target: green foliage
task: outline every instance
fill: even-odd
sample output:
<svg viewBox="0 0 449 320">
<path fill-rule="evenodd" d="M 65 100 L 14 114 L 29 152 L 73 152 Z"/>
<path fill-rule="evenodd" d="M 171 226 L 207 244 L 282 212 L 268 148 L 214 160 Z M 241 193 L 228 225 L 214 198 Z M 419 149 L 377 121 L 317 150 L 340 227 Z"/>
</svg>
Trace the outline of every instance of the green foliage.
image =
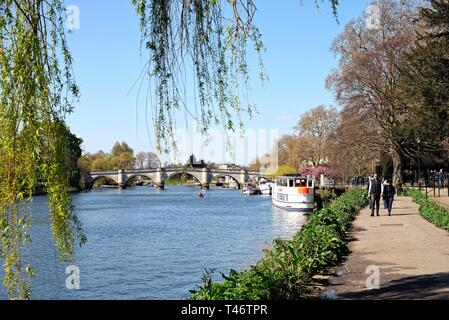
<svg viewBox="0 0 449 320">
<path fill-rule="evenodd" d="M 113 147 L 110 153 L 106 153 L 102 151 L 100 151 L 94 154 L 86 154 L 81 157 L 78 162 L 78 168 L 82 171 L 86 172 L 91 171 L 108 171 L 127 170 L 131 170 L 135 168 L 136 162 L 136 157 L 134 157 L 134 152 L 132 148 L 130 148 L 126 142 L 121 142 L 123 143 L 116 142 Z"/>
<path fill-rule="evenodd" d="M 10 297 L 14 299 L 30 299 L 31 293 L 29 277 L 34 274 L 33 266 L 23 266 L 22 251 L 31 241 L 29 230 L 31 226 L 31 209 L 32 195 L 38 185 L 42 183 L 49 196 L 50 219 L 56 245 L 61 259 L 65 262 L 73 262 L 74 243 L 77 239 L 81 245 L 85 240 L 80 224 L 74 213 L 70 197 L 67 190 L 70 179 L 65 155 L 69 148 L 70 140 L 63 125 L 66 114 L 71 112 L 79 93 L 72 76 L 72 58 L 66 44 L 64 28 L 65 8 L 60 0 L 41 1 L 15 0 L 0 1 L 0 197 L 0 255 L 4 268 L 4 284 Z"/>
<path fill-rule="evenodd" d="M 134 152 L 132 148 L 125 142 L 119 143 L 120 142 L 116 142 L 113 147 L 111 153 L 112 156 L 119 156 L 125 153 L 132 154 L 134 154 Z"/>
<path fill-rule="evenodd" d="M 173 143 L 175 112 L 181 110 L 194 119 L 202 133 L 206 133 L 211 125 L 221 124 L 226 132 L 244 128 L 242 114 L 247 113 L 251 118 L 256 110 L 250 99 L 250 67 L 248 63 L 249 49 L 258 56 L 259 78 L 263 82 L 267 79 L 262 58 L 265 49 L 260 32 L 255 23 L 256 6 L 253 0 L 218 1 L 214 0 L 194 0 L 190 1 L 172 0 L 131 0 L 139 16 L 142 35 L 142 45 L 150 54 L 147 73 L 148 81 L 153 83 L 155 103 L 153 113 L 158 151 L 166 151 Z M 186 70 L 192 67 L 195 90 L 195 109 L 187 107 L 185 99 L 185 79 L 193 77 Z M 329 0 L 336 16 L 338 0 Z M 241 92 L 245 93 L 242 100 Z"/>
<path fill-rule="evenodd" d="M 203 279 L 203 284 L 198 291 L 192 291 L 193 295 L 189 299 L 198 300 L 287 300 L 302 298 L 308 294 L 311 276 L 338 262 L 346 250 L 345 236 L 355 215 L 369 201 L 365 190 L 355 190 L 342 195 L 329 206 L 321 210 L 317 210 L 308 217 L 308 224 L 291 240 L 287 241 L 278 239 L 274 241 L 273 248 L 266 252 L 266 256 L 249 270 L 241 272 L 231 271 L 228 277 L 222 274 L 224 279 L 222 283 L 212 282 L 211 273 L 207 273 Z"/>
<path fill-rule="evenodd" d="M 298 172 L 297 170 L 289 166 L 283 165 L 281 167 L 280 165 L 275 173 L 272 173 L 268 172 L 267 174 L 273 177 L 277 177 L 292 174 L 297 174 Z"/>
<path fill-rule="evenodd" d="M 432 200 L 426 197 L 423 193 L 418 190 L 414 189 L 405 189 L 405 195 L 412 197 L 414 202 L 420 205 L 419 209 L 421 214 L 426 220 L 440 228 L 449 231 L 449 212 L 445 209 L 440 206 Z"/>
<path fill-rule="evenodd" d="M 448 154 L 441 154 L 441 149 L 448 149 L 440 146 L 441 141 L 447 140 L 449 133 L 449 39 L 449 1 L 429 0 L 429 6 L 420 10 L 420 19 L 421 29 L 418 33 L 417 39 L 413 47 L 403 59 L 401 69 L 401 76 L 399 80 L 401 87 L 400 96 L 408 108 L 409 125 L 403 129 L 404 145 L 415 142 L 418 137 L 420 140 L 421 150 L 423 158 L 435 157 L 439 159 L 447 159 Z"/>
</svg>

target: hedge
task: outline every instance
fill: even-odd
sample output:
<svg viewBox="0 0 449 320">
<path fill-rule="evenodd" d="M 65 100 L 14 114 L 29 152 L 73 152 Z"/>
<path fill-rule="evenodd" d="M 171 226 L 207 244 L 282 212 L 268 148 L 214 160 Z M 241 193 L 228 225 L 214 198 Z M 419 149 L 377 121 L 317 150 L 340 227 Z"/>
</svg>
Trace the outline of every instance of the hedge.
<svg viewBox="0 0 449 320">
<path fill-rule="evenodd" d="M 449 231 L 449 212 L 445 209 L 440 206 L 434 201 L 431 199 L 426 197 L 421 191 L 414 189 L 407 189 L 405 192 L 406 195 L 412 197 L 414 202 L 420 205 L 419 210 L 421 214 L 426 220 L 440 228 Z"/>
</svg>

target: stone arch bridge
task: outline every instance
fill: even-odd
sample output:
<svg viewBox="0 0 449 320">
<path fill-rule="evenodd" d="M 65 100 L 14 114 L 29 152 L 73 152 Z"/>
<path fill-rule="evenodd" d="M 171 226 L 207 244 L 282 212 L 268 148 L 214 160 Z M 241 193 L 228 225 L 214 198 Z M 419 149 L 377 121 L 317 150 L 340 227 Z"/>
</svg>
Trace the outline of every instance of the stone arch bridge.
<svg viewBox="0 0 449 320">
<path fill-rule="evenodd" d="M 229 177 L 238 183 L 239 188 L 243 188 L 244 184 L 254 178 L 263 177 L 259 172 L 251 172 L 244 169 L 235 169 L 225 170 L 223 169 L 199 168 L 179 167 L 177 168 L 163 168 L 143 170 L 138 170 L 128 171 L 122 170 L 111 172 L 92 172 L 88 173 L 85 179 L 85 186 L 87 189 L 91 189 L 95 181 L 101 178 L 108 178 L 116 182 L 120 188 L 126 188 L 131 180 L 137 177 L 145 177 L 151 179 L 157 188 L 163 189 L 167 180 L 178 174 L 187 174 L 195 178 L 200 184 L 202 189 L 208 189 L 212 180 L 218 178 L 222 178 Z"/>
</svg>

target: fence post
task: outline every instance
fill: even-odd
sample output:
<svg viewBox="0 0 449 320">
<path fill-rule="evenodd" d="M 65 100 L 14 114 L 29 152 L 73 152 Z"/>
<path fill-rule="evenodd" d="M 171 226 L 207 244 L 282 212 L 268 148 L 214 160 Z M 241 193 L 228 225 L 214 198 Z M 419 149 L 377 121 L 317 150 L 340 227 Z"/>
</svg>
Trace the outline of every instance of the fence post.
<svg viewBox="0 0 449 320">
<path fill-rule="evenodd" d="M 436 181 L 436 175 L 434 175 L 433 180 L 433 187 L 434 199 L 436 196 L 436 183 L 435 185 Z"/>
</svg>

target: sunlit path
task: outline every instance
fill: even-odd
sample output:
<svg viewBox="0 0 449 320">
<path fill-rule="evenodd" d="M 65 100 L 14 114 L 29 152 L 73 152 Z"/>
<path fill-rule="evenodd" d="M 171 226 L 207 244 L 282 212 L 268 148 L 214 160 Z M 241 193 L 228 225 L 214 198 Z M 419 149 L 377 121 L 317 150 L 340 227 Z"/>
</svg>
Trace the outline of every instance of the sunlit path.
<svg viewBox="0 0 449 320">
<path fill-rule="evenodd" d="M 399 197 L 395 203 L 392 217 L 387 216 L 385 210 L 380 217 L 370 217 L 369 209 L 363 210 L 354 223 L 354 231 L 351 235 L 351 242 L 349 246 L 351 253 L 344 265 L 339 267 L 340 274 L 346 274 L 342 277 L 334 277 L 330 278 L 331 289 L 335 289 L 339 298 L 348 299 L 449 299 L 449 233 L 438 228 L 423 219 L 418 211 L 418 205 L 412 202 L 411 198 Z M 380 275 L 380 290 L 367 290 L 367 279 L 369 284 L 375 284 L 372 271 L 379 267 Z M 367 269 L 371 270 L 367 274 Z"/>
</svg>

